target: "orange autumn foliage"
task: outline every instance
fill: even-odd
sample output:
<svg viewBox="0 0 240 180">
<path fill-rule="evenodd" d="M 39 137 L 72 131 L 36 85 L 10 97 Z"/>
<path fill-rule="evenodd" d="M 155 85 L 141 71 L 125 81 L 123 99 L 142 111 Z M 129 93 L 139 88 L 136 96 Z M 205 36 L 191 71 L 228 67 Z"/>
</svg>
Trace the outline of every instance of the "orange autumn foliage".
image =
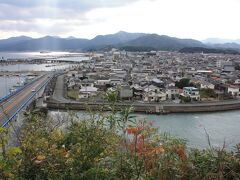
<svg viewBox="0 0 240 180">
<path fill-rule="evenodd" d="M 132 134 L 136 134 L 137 132 L 137 128 L 133 127 L 131 128 L 127 128 L 127 133 L 128 135 Z"/>
<path fill-rule="evenodd" d="M 131 127 L 126 129 L 128 135 L 132 135 L 130 134 L 135 135 L 141 132 L 142 128 L 143 127 L 139 126 L 137 127 Z"/>
<path fill-rule="evenodd" d="M 163 152 L 165 151 L 162 145 L 160 146 L 155 147 L 154 145 L 149 142 L 146 141 L 144 135 L 140 133 L 143 129 L 143 127 L 142 126 L 139 126 L 135 127 L 131 127 L 126 129 L 127 134 L 129 135 L 133 135 L 133 136 L 132 140 L 128 142 L 127 146 L 131 153 L 135 152 L 139 155 L 137 156 L 150 156 L 161 153 L 165 153 Z"/>
<path fill-rule="evenodd" d="M 183 162 L 184 161 L 188 158 L 187 157 L 186 152 L 184 147 L 180 146 L 181 147 L 175 147 L 174 150 L 175 152 Z"/>
</svg>

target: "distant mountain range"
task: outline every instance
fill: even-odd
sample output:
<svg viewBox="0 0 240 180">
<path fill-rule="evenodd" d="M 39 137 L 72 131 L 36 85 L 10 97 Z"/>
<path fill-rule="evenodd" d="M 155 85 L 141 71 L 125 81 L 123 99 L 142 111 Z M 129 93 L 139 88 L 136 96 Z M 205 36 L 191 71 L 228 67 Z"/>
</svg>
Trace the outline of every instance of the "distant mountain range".
<svg viewBox="0 0 240 180">
<path fill-rule="evenodd" d="M 41 51 L 45 50 L 50 51 L 82 51 L 99 50 L 103 50 L 113 48 L 118 48 L 127 50 L 132 51 L 140 51 L 159 50 L 174 51 L 178 51 L 184 48 L 203 48 L 206 50 L 207 48 L 214 49 L 229 49 L 233 50 L 240 51 L 240 42 L 236 41 L 237 42 L 223 43 L 219 42 L 225 42 L 215 39 L 209 39 L 202 42 L 192 39 L 181 39 L 173 37 L 162 35 L 153 34 L 137 33 L 130 33 L 121 31 L 115 34 L 103 35 L 96 36 L 96 37 L 92 39 L 82 39 L 73 37 L 63 38 L 58 37 L 54 36 L 48 36 L 34 39 L 34 38 L 23 36 L 0 40 L 0 51 Z"/>
<path fill-rule="evenodd" d="M 213 38 L 209 38 L 202 41 L 202 42 L 206 44 L 218 44 L 233 43 L 240 44 L 240 39 L 235 40 L 231 39 L 225 39 Z"/>
</svg>

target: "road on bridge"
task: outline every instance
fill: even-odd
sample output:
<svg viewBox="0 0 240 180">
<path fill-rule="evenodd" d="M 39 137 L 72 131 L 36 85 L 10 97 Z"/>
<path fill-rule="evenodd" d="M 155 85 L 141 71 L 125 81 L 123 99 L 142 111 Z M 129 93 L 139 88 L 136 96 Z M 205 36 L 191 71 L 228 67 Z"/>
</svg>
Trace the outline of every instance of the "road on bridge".
<svg viewBox="0 0 240 180">
<path fill-rule="evenodd" d="M 35 95 L 37 91 L 48 82 L 51 77 L 50 75 L 46 74 L 35 80 L 34 82 L 27 85 L 21 90 L 15 94 L 14 94 L 0 103 L 0 124 L 1 126 L 5 126 L 9 119 L 15 115 L 25 104 L 34 99 L 34 93 Z"/>
</svg>

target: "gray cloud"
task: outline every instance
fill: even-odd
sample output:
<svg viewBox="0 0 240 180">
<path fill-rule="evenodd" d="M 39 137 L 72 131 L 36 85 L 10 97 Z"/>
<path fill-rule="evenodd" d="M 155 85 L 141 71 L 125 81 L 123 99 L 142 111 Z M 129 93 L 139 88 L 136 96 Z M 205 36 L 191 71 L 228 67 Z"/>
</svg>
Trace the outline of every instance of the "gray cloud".
<svg viewBox="0 0 240 180">
<path fill-rule="evenodd" d="M 59 34 L 73 30 L 78 28 L 77 26 L 85 25 L 95 23 L 95 22 L 86 18 L 86 13 L 91 10 L 98 8 L 108 8 L 124 6 L 129 4 L 140 0 L 0 0 L 0 30 L 5 31 L 31 32 L 36 32 L 46 34 L 52 34 L 54 33 Z M 46 19 L 52 23 L 50 25 L 45 23 Z M 100 22 L 105 20 L 99 20 Z"/>
<path fill-rule="evenodd" d="M 0 0 L 0 20 L 23 20 L 39 18 L 56 19 L 67 19 L 78 18 L 83 19 L 84 14 L 89 11 L 96 8 L 113 7 L 123 6 L 140 0 Z"/>
<path fill-rule="evenodd" d="M 41 7 L 43 6 L 52 7 L 63 9 L 73 9 L 81 11 L 85 11 L 96 8 L 107 7 L 114 7 L 126 5 L 131 3 L 134 2 L 139 1 L 137 0 L 0 0 L 0 4 L 24 8 Z"/>
<path fill-rule="evenodd" d="M 45 6 L 41 6 L 28 8 L 24 7 L 19 7 L 7 5 L 0 4 L 0 20 L 24 20 L 41 18 L 42 19 L 66 19 L 75 17 L 79 18 L 84 16 L 84 13 L 80 11 L 77 11 L 73 9 L 60 9 L 55 7 Z"/>
<path fill-rule="evenodd" d="M 86 23 L 85 21 L 81 22 L 82 21 L 61 21 L 59 22 L 55 21 L 50 24 L 47 25 L 43 23 L 41 23 L 41 19 L 39 22 L 35 22 L 35 21 L 30 20 L 28 21 L 2 21 L 4 22 L 0 24 L 0 30 L 6 31 L 11 30 L 11 31 L 26 32 L 37 32 L 41 34 L 47 34 L 52 35 L 59 34 L 63 34 L 70 31 L 78 28 Z"/>
</svg>

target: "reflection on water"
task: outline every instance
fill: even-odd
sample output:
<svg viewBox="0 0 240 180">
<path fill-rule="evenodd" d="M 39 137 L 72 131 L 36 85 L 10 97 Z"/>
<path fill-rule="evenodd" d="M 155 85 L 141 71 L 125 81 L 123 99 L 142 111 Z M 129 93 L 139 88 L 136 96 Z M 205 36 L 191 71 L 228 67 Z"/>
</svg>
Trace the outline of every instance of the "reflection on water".
<svg viewBox="0 0 240 180">
<path fill-rule="evenodd" d="M 149 121 L 153 121 L 154 126 L 158 127 L 160 132 L 169 132 L 172 134 L 188 140 L 190 146 L 202 148 L 206 147 L 208 145 L 207 134 L 209 134 L 212 145 L 220 147 L 226 142 L 227 148 L 231 148 L 240 142 L 240 133 L 239 129 L 240 125 L 240 111 L 228 111 L 226 112 L 204 113 L 181 114 L 157 115 L 138 115 L 138 117 L 147 119 Z"/>
<path fill-rule="evenodd" d="M 82 57 L 84 59 L 88 59 L 88 58 L 84 56 L 86 55 L 82 53 L 78 53 L 62 52 L 52 52 L 48 53 L 32 52 L 0 52 L 0 58 L 9 59 L 30 59 L 35 58 L 33 59 L 42 58 L 47 58 L 45 59 L 51 58 L 70 57 Z M 81 60 L 83 59 L 79 58 L 77 59 Z"/>
<path fill-rule="evenodd" d="M 79 62 L 85 60 L 89 60 L 89 57 L 85 55 L 87 54 L 81 53 L 59 52 L 41 53 L 39 52 L 0 52 L 0 59 L 30 59 L 28 60 L 38 58 L 52 60 L 50 59 L 61 61 L 70 61 Z M 63 63 L 53 64 L 18 64 L 0 65 L 0 71 L 50 71 L 68 68 L 71 65 L 61 62 Z"/>
<path fill-rule="evenodd" d="M 62 69 L 68 68 L 72 65 L 66 64 L 14 64 L 12 65 L 8 65 L 0 66 L 0 71 L 50 71 Z"/>
<path fill-rule="evenodd" d="M 0 79 L 0 98 L 6 96 L 9 92 L 10 88 L 11 88 L 17 84 L 18 84 L 25 81 L 26 78 L 23 76 L 24 77 L 8 76 L 1 76 Z"/>
<path fill-rule="evenodd" d="M 203 149 L 204 148 L 208 147 L 207 133 L 209 134 L 212 146 L 217 147 L 222 147 L 225 140 L 227 149 L 232 149 L 236 144 L 240 143 L 240 110 L 236 111 L 219 112 L 211 113 L 204 113 L 182 114 L 154 115 L 140 114 L 135 114 L 138 120 L 145 120 L 153 123 L 153 126 L 158 128 L 160 133 L 166 132 L 170 134 L 187 140 L 189 146 Z M 67 117 L 67 113 L 65 112 L 50 111 L 49 113 L 51 117 Z M 85 112 L 77 112 L 78 116 L 79 116 L 85 119 L 88 117 Z"/>
</svg>

